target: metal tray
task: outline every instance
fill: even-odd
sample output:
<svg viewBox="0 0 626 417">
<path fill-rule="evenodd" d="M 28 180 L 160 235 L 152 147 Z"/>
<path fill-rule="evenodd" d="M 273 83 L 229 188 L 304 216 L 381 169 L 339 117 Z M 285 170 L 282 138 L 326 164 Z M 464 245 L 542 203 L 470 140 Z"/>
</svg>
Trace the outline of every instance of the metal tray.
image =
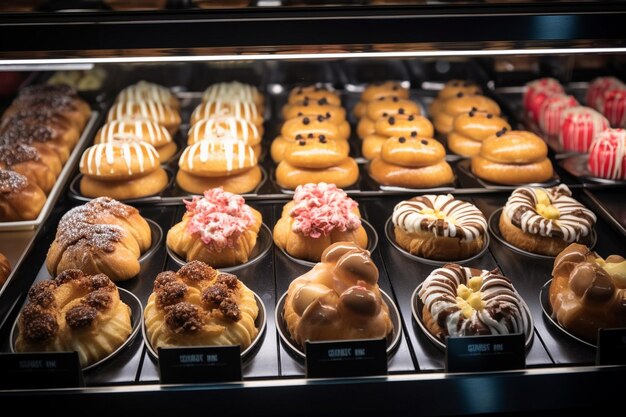
<svg viewBox="0 0 626 417">
<path fill-rule="evenodd" d="M 503 236 L 500 231 L 499 226 L 500 215 L 501 215 L 503 208 L 499 208 L 491 214 L 488 220 L 488 225 L 489 231 L 501 244 L 514 251 L 529 257 L 545 260 L 553 260 L 557 257 L 533 253 L 519 248 L 508 242 Z M 588 248 L 593 249 L 597 241 L 597 234 L 594 228 L 591 232 L 591 242 Z"/>
<path fill-rule="evenodd" d="M 54 207 L 62 192 L 64 187 L 82 154 L 85 143 L 93 137 L 95 123 L 99 115 L 99 110 L 92 110 L 91 116 L 82 132 L 78 142 L 77 142 L 68 159 L 64 165 L 40 212 L 36 219 L 24 221 L 0 222 L 0 231 L 13 231 L 30 230 L 35 229 L 40 226 L 47 217 Z"/>
<path fill-rule="evenodd" d="M 579 154 L 565 158 L 558 164 L 565 169 L 571 175 L 580 179 L 584 182 L 597 184 L 610 185 L 626 185 L 626 180 L 615 180 L 602 178 L 592 175 L 588 168 L 588 154 Z"/>
<path fill-rule="evenodd" d="M 252 265 L 257 262 L 269 252 L 273 244 L 272 237 L 272 233 L 265 223 L 262 223 L 258 234 L 256 243 L 250 254 L 248 261 L 238 265 L 227 267 L 219 268 L 220 271 L 227 272 L 233 272 Z M 182 267 L 188 262 L 179 256 L 166 245 L 166 249 L 169 257 Z"/>
<path fill-rule="evenodd" d="M 275 312 L 275 321 L 280 340 L 290 354 L 300 361 L 304 361 L 306 357 L 304 350 L 291 338 L 285 321 L 282 313 L 287 293 L 286 291 L 280 298 L 277 304 Z M 390 296 L 380 289 L 381 296 L 383 300 L 387 305 L 389 310 L 391 320 L 394 327 L 393 331 L 387 338 L 387 355 L 390 360 L 401 341 L 402 327 L 400 314 Z"/>
<path fill-rule="evenodd" d="M 267 322 L 266 309 L 261 299 L 257 294 L 253 292 L 258 308 L 258 314 L 255 322 L 255 326 L 258 330 L 257 335 L 248 347 L 241 351 L 240 355 L 243 361 L 251 359 L 254 355 L 260 342 L 263 340 Z M 141 328 L 143 339 L 150 357 L 154 361 L 158 361 L 158 353 L 151 344 L 147 336 L 147 331 L 144 320 L 142 319 Z"/>
<path fill-rule="evenodd" d="M 446 351 L 446 344 L 431 333 L 423 323 L 422 310 L 424 306 L 419 296 L 419 292 L 423 284 L 419 284 L 411 296 L 411 306 L 413 318 L 418 325 L 420 329 L 432 343 L 440 349 Z M 528 306 L 520 295 L 520 299 L 522 303 L 523 312 L 522 316 L 525 332 L 524 330 L 525 337 L 525 346 L 527 350 L 530 348 L 533 342 L 534 332 L 534 322 Z"/>
<path fill-rule="evenodd" d="M 442 266 L 448 263 L 466 264 L 479 258 L 485 254 L 489 247 L 490 240 L 489 233 L 485 233 L 484 238 L 484 246 L 478 253 L 469 258 L 457 260 L 451 260 L 441 261 L 420 257 L 410 253 L 403 248 L 395 241 L 394 227 L 391 216 L 385 223 L 385 234 L 388 241 L 392 246 L 409 259 L 429 265 Z"/>
<path fill-rule="evenodd" d="M 375 230 L 372 225 L 363 219 L 360 220 L 367 234 L 368 240 L 367 250 L 371 253 L 375 250 L 378 243 L 378 236 Z M 308 267 L 313 267 L 318 263 L 316 262 L 309 261 L 298 258 L 291 255 L 284 249 L 277 245 L 275 246 L 289 259 L 294 262 Z"/>
<path fill-rule="evenodd" d="M 122 288 L 118 288 L 120 300 L 130 307 L 131 311 L 131 319 L 132 331 L 128 338 L 116 349 L 107 356 L 96 362 L 82 368 L 82 372 L 86 372 L 92 370 L 112 360 L 132 342 L 139 331 L 140 325 L 143 321 L 143 313 L 142 306 L 138 298 L 130 292 Z M 11 345 L 11 352 L 16 353 L 15 345 L 19 332 L 18 325 L 20 314 L 16 319 L 12 327 L 10 335 Z"/>
</svg>

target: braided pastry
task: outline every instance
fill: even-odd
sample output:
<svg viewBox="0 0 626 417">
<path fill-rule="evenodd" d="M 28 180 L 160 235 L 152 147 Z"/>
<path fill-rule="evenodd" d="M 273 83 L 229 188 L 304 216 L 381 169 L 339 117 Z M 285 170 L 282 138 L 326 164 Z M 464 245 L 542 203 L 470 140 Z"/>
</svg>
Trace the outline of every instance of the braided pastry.
<svg viewBox="0 0 626 417">
<path fill-rule="evenodd" d="M 258 313 L 258 306 L 254 297 L 254 293 L 232 274 L 222 273 L 199 261 L 192 261 L 181 268 L 178 272 L 166 271 L 159 274 L 155 279 L 153 291 L 145 308 L 145 321 L 148 339 L 155 350 L 160 347 L 187 346 L 240 345 L 242 350 L 248 347 L 256 337 L 258 333 L 255 323 Z"/>
<path fill-rule="evenodd" d="M 40 150 L 25 144 L 7 144 L 5 145 L 0 145 L 0 169 L 9 169 L 25 176 L 30 182 L 39 186 L 46 194 L 51 191 L 62 168 L 60 158 L 50 150 L 44 148 Z"/>
<path fill-rule="evenodd" d="M 85 367 L 104 358 L 113 352 L 127 340 L 132 331 L 130 308 L 120 300 L 118 289 L 112 281 L 104 274 L 88 275 L 77 269 L 71 269 L 63 272 L 53 279 L 39 282 L 29 290 L 29 300 L 19 318 L 18 325 L 19 332 L 15 345 L 17 352 L 68 351 L 77 351 L 81 365 Z"/>
<path fill-rule="evenodd" d="M 40 187 L 32 183 L 24 176 L 13 171 L 0 169 L 0 221 L 12 221 L 33 220 L 37 218 L 46 201 L 46 195 Z"/>
<path fill-rule="evenodd" d="M 152 240 L 150 228 L 146 221 L 135 208 L 106 197 L 101 197 L 70 210 L 60 220 L 55 238 L 49 249 L 46 260 L 46 268 L 52 276 L 68 269 L 79 269 L 88 274 L 104 273 L 114 281 L 128 280 L 139 273 L 140 267 L 138 257 L 150 247 Z"/>
</svg>

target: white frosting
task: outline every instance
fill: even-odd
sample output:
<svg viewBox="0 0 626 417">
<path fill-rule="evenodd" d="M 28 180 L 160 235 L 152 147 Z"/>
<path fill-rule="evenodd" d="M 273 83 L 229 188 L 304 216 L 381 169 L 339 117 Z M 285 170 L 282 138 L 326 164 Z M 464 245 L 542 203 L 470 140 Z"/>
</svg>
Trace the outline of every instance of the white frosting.
<svg viewBox="0 0 626 417">
<path fill-rule="evenodd" d="M 225 99 L 219 98 L 214 100 L 206 101 L 202 103 L 194 109 L 191 118 L 193 120 L 208 119 L 214 116 L 233 116 L 237 118 L 242 118 L 254 123 L 258 119 L 259 115 L 258 110 L 255 104 L 250 102 L 246 102 L 236 99 Z"/>
<path fill-rule="evenodd" d="M 602 172 L 608 172 L 608 179 L 625 179 L 626 173 L 622 172 L 623 161 L 626 156 L 626 130 L 622 129 L 608 129 L 596 136 L 589 149 L 589 164 L 593 164 L 597 167 L 603 167 Z M 613 155 L 613 158 L 606 158 L 607 153 Z M 604 168 L 605 163 L 609 167 Z"/>
<path fill-rule="evenodd" d="M 613 127 L 619 128 L 620 127 L 626 127 L 626 89 L 619 89 L 615 90 L 611 89 L 606 91 L 602 98 L 602 112 L 607 118 Z"/>
<path fill-rule="evenodd" d="M 230 82 L 217 83 L 210 86 L 203 92 L 202 99 L 205 102 L 215 101 L 219 99 L 240 100 L 238 101 L 254 103 L 256 98 L 259 94 L 257 88 L 251 85 L 242 83 L 237 81 Z"/>
<path fill-rule="evenodd" d="M 195 123 L 188 132 L 189 140 L 192 144 L 205 139 L 228 136 L 241 140 L 247 144 L 256 144 L 259 140 L 259 133 L 257 127 L 252 123 L 245 119 L 232 116 L 214 116 L 207 119 L 202 119 Z"/>
<path fill-rule="evenodd" d="M 568 150 L 580 152 L 586 152 L 594 137 L 605 129 L 609 127 L 609 122 L 602 114 L 588 107 L 580 106 L 575 106 L 564 110 L 561 118 L 562 119 L 559 140 L 562 146 L 566 138 L 569 139 Z"/>
<path fill-rule="evenodd" d="M 107 119 L 108 122 L 119 119 L 132 118 L 140 118 L 149 119 L 159 123 L 163 123 L 172 122 L 175 118 L 174 114 L 177 113 L 172 108 L 162 102 L 152 101 L 125 101 L 114 104 L 109 111 Z"/>
<path fill-rule="evenodd" d="M 451 194 L 446 195 L 423 195 L 400 203 L 395 206 L 392 218 L 394 225 L 399 227 L 407 233 L 430 232 L 436 236 L 451 237 L 458 237 L 463 240 L 472 241 L 485 234 L 487 227 L 486 219 L 477 207 L 467 202 L 455 199 Z M 444 216 L 443 220 L 435 214 L 430 211 L 440 212 Z"/>
<path fill-rule="evenodd" d="M 100 133 L 103 142 L 112 142 L 116 136 L 127 134 L 133 136 L 144 142 L 147 142 L 153 145 L 163 143 L 167 143 L 172 142 L 172 138 L 169 132 L 161 125 L 150 119 L 128 118 L 113 120 L 102 126 Z"/>
<path fill-rule="evenodd" d="M 116 98 L 116 102 L 133 101 L 144 101 L 144 100 L 160 102 L 167 104 L 169 104 L 172 99 L 172 93 L 168 88 L 142 80 L 121 90 Z"/>
<path fill-rule="evenodd" d="M 139 141 L 135 138 L 130 136 L 117 135 L 113 141 L 94 145 L 85 150 L 81 157 L 79 165 L 81 170 L 86 170 L 87 174 L 92 175 L 103 175 L 101 167 L 103 159 L 109 166 L 109 170 L 108 174 L 114 174 L 113 164 L 116 162 L 116 153 L 122 158 L 125 167 L 129 176 L 134 174 L 132 163 L 133 159 L 136 159 L 138 163 L 139 173 L 143 173 L 148 169 L 154 168 L 157 164 L 159 156 L 155 148 L 149 143 Z M 143 155 L 147 155 L 147 161 Z"/>
<path fill-rule="evenodd" d="M 191 171 L 194 165 L 194 160 L 198 155 L 200 161 L 204 163 L 208 161 L 210 156 L 217 154 L 223 154 L 226 161 L 226 168 L 229 173 L 234 169 L 244 168 L 251 165 L 256 165 L 257 161 L 253 149 L 243 141 L 230 137 L 225 137 L 221 138 L 215 138 L 203 140 L 185 148 L 180 157 L 180 163 L 186 162 Z M 251 161 L 247 165 L 246 161 Z"/>
</svg>

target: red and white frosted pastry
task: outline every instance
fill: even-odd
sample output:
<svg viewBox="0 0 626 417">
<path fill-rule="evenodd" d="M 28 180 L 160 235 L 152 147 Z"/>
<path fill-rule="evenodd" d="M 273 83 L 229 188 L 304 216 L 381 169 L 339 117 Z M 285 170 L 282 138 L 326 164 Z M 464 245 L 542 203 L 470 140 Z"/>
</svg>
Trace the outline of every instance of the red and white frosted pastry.
<svg viewBox="0 0 626 417">
<path fill-rule="evenodd" d="M 608 129 L 596 136 L 589 149 L 588 168 L 592 175 L 605 179 L 622 180 L 626 179 L 626 129 Z"/>
<path fill-rule="evenodd" d="M 556 94 L 564 94 L 564 89 L 558 80 L 551 78 L 543 78 L 532 81 L 526 84 L 526 90 L 524 94 L 523 102 L 524 108 L 526 111 L 535 122 L 538 122 L 539 112 L 541 106 L 544 100 L 549 97 Z"/>
<path fill-rule="evenodd" d="M 621 127 L 626 127 L 626 87 L 618 87 L 607 90 L 602 97 L 600 110 L 609 121 L 612 127 L 620 128 Z"/>
<path fill-rule="evenodd" d="M 197 196 L 190 201 L 185 201 L 186 210 L 181 222 L 175 225 L 168 231 L 166 243 L 169 249 L 188 262 L 194 260 L 202 261 L 215 268 L 234 266 L 247 262 L 256 242 L 262 219 L 261 213 L 245 204 L 243 197 L 224 191 L 221 187 L 206 190 L 201 198 Z"/>
<path fill-rule="evenodd" d="M 559 134 L 561 119 L 564 110 L 579 105 L 579 104 L 573 96 L 562 94 L 555 94 L 544 99 L 539 110 L 539 115 L 538 120 L 539 126 L 544 133 L 551 136 Z"/>
<path fill-rule="evenodd" d="M 559 141 L 564 150 L 579 152 L 584 153 L 588 151 L 589 147 L 595 136 L 610 127 L 607 119 L 598 112 L 589 107 L 579 106 L 564 109 L 562 116 L 562 121 L 560 130 Z"/>
<path fill-rule="evenodd" d="M 273 237 L 275 244 L 291 255 L 297 258 L 316 262 L 320 261 L 322 253 L 327 247 L 336 242 L 354 242 L 360 247 L 366 249 L 368 242 L 367 234 L 363 228 L 357 203 L 347 196 L 345 192 L 334 185 L 321 182 L 305 184 L 296 188 L 293 199 L 283 207 L 281 216 L 274 228 Z"/>
<path fill-rule="evenodd" d="M 598 77 L 593 80 L 589 85 L 586 96 L 586 102 L 589 107 L 593 107 L 597 110 L 601 110 L 602 106 L 602 101 L 605 91 L 616 88 L 623 88 L 624 84 L 618 79 L 614 77 L 608 76 L 606 77 Z"/>
</svg>

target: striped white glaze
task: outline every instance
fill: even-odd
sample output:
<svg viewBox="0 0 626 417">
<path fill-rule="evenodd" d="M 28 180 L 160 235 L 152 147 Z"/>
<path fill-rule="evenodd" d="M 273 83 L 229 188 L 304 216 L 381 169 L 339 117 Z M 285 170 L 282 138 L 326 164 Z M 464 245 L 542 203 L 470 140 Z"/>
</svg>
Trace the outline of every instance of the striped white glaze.
<svg viewBox="0 0 626 417">
<path fill-rule="evenodd" d="M 186 163 L 190 171 L 194 169 L 194 160 L 197 156 L 200 162 L 204 163 L 208 161 L 211 155 L 223 154 L 225 159 L 227 172 L 238 169 L 256 165 L 257 161 L 256 157 L 252 148 L 244 142 L 235 138 L 227 137 L 215 138 L 203 140 L 185 148 L 180 157 L 180 163 Z"/>
<path fill-rule="evenodd" d="M 565 149 L 578 152 L 587 152 L 592 141 L 595 136 L 604 130 L 609 127 L 609 121 L 600 113 L 588 107 L 580 106 L 575 106 L 564 110 L 562 114 L 559 142 Z"/>
<path fill-rule="evenodd" d="M 153 101 L 125 101 L 114 104 L 109 111 L 107 119 L 107 122 L 120 119 L 133 118 L 146 118 L 162 124 L 173 123 L 176 121 L 177 111 L 173 109 L 169 106 L 161 102 Z"/>
<path fill-rule="evenodd" d="M 217 100 L 206 101 L 197 106 L 192 113 L 191 120 L 195 121 L 203 119 L 208 119 L 214 116 L 232 116 L 245 119 L 254 123 L 254 121 L 258 119 L 259 115 L 258 109 L 254 103 L 241 101 L 242 100 L 222 99 L 215 99 Z"/>
<path fill-rule="evenodd" d="M 150 119 L 139 119 L 125 118 L 123 119 L 113 120 L 103 125 L 99 132 L 101 138 L 100 142 L 109 142 L 113 141 L 115 137 L 121 134 L 131 135 L 136 137 L 142 141 L 154 145 L 159 144 L 163 144 L 172 142 L 172 137 L 165 127 Z"/>
<path fill-rule="evenodd" d="M 590 172 L 598 177 L 616 180 L 626 179 L 626 172 L 623 171 L 624 163 L 626 156 L 626 129 L 608 129 L 596 136 L 589 149 L 589 159 L 588 163 Z"/>
<path fill-rule="evenodd" d="M 560 238 L 567 242 L 576 242 L 582 237 L 589 236 L 596 221 L 596 215 L 572 197 L 571 191 L 564 183 L 556 187 L 548 188 L 541 188 L 547 195 L 551 203 L 559 212 L 559 219 L 549 219 L 538 213 L 536 207 L 538 202 L 534 187 L 520 187 L 513 191 L 504 208 L 504 212 L 511 219 L 511 223 L 520 228 L 523 232 L 531 234 L 538 234 L 545 237 L 555 237 Z"/>
<path fill-rule="evenodd" d="M 409 200 L 401 202 L 395 206 L 392 217 L 393 224 L 408 233 L 429 232 L 441 237 L 457 237 L 462 240 L 471 241 L 485 235 L 487 228 L 486 219 L 478 208 L 470 203 L 455 199 L 451 194 L 446 195 L 426 195 L 415 197 Z M 425 208 L 441 212 L 446 218 L 442 219 L 431 213 L 422 213 Z"/>
<path fill-rule="evenodd" d="M 556 94 L 545 99 L 542 104 L 539 111 L 539 117 L 538 121 L 540 127 L 543 132 L 549 135 L 558 135 L 560 130 L 562 115 L 565 109 L 579 105 L 575 98 L 571 96 L 563 94 Z"/>
<path fill-rule="evenodd" d="M 604 77 L 598 77 L 593 80 L 589 85 L 586 96 L 586 101 L 587 105 L 601 111 L 602 106 L 603 96 L 606 91 L 613 88 L 623 88 L 624 84 L 618 79 L 614 77 L 610 76 Z"/>
<path fill-rule="evenodd" d="M 203 92 L 202 101 L 205 102 L 215 101 L 219 99 L 240 100 L 238 101 L 255 103 L 259 94 L 258 89 L 254 86 L 236 81 L 230 82 L 222 82 L 211 85 Z"/>
<path fill-rule="evenodd" d="M 125 168 L 129 176 L 135 174 L 142 173 L 159 165 L 159 156 L 155 148 L 149 143 L 139 141 L 135 138 L 130 136 L 117 135 L 111 142 L 97 144 L 90 147 L 82 154 L 79 166 L 82 172 L 85 172 L 90 175 L 103 175 L 101 167 L 104 160 L 110 168 L 108 174 L 114 174 L 113 167 L 119 157 L 123 160 Z M 139 172 L 134 172 L 132 162 L 135 158 L 138 163 Z"/>
<path fill-rule="evenodd" d="M 622 87 L 614 88 L 608 90 L 603 94 L 601 104 L 601 111 L 608 119 L 612 127 L 619 128 L 626 128 L 626 88 Z"/>
<path fill-rule="evenodd" d="M 522 316 L 523 303 L 509 280 L 493 271 L 481 270 L 465 267 L 455 264 L 449 264 L 441 268 L 436 269 L 426 278 L 418 295 L 439 326 L 450 336 L 466 336 L 478 334 L 506 334 L 524 332 L 524 320 Z M 469 318 L 465 317 L 457 302 L 457 288 L 462 284 L 469 287 L 468 281 L 474 276 L 482 276 L 482 284 L 479 289 L 485 307 L 479 310 L 474 310 Z"/>
<path fill-rule="evenodd" d="M 252 145 L 257 145 L 260 141 L 259 132 L 256 126 L 246 119 L 232 116 L 216 116 L 206 119 L 202 119 L 195 123 L 190 129 L 188 133 L 188 141 L 193 144 L 205 139 L 228 136 L 241 140 L 247 144 Z"/>
<path fill-rule="evenodd" d="M 152 101 L 161 102 L 169 105 L 173 99 L 173 94 L 169 89 L 160 85 L 142 80 L 137 83 L 126 87 L 119 92 L 116 98 L 115 102 L 134 101 Z"/>
</svg>

